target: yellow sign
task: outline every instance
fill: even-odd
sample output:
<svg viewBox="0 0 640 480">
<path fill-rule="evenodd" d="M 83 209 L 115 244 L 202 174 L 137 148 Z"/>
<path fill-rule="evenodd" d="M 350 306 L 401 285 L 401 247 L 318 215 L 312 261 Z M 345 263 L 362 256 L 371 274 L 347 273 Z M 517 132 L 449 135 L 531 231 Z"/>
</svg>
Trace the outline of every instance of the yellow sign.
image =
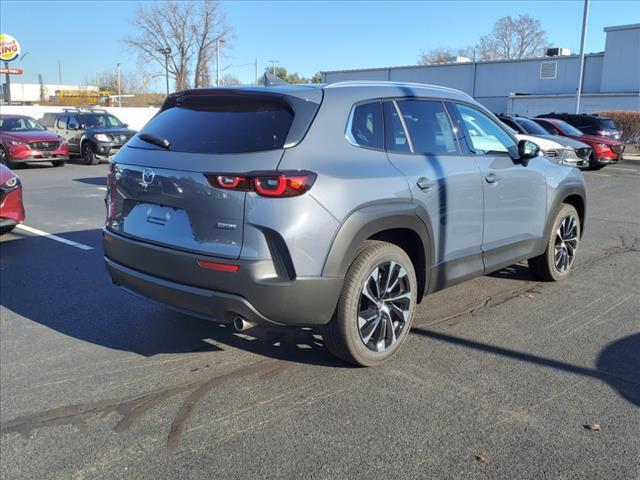
<svg viewBox="0 0 640 480">
<path fill-rule="evenodd" d="M 9 62 L 15 60 L 20 54 L 20 45 L 16 39 L 10 35 L 6 34 L 0 34 L 0 61 Z"/>
</svg>

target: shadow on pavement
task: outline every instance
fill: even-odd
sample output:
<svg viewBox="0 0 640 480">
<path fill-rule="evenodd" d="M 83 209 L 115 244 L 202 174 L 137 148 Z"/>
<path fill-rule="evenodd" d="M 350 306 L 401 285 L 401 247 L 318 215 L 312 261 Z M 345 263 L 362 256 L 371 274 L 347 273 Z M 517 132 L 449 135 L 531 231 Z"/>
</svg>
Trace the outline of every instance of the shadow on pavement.
<svg viewBox="0 0 640 480">
<path fill-rule="evenodd" d="M 526 264 L 515 264 L 492 273 L 488 274 L 487 276 L 495 278 L 502 278 L 512 280 L 528 281 L 535 282 L 540 281 L 531 274 L 530 270 Z"/>
<path fill-rule="evenodd" d="M 309 329 L 291 328 L 254 328 L 241 333 L 236 332 L 229 326 L 188 316 L 137 298 L 112 285 L 104 266 L 100 229 L 58 234 L 63 238 L 95 247 L 90 251 L 85 251 L 44 238 L 20 235 L 2 243 L 0 250 L 0 267 L 2 274 L 0 285 L 0 297 L 2 305 L 16 314 L 74 338 L 108 348 L 133 352 L 147 357 L 164 353 L 180 353 L 223 350 L 227 347 L 236 348 L 267 357 L 296 362 L 344 367 L 348 366 L 335 359 L 326 351 L 318 334 Z"/>
<path fill-rule="evenodd" d="M 627 336 L 608 344 L 600 353 L 597 360 L 595 369 L 588 368 L 527 353 L 466 339 L 435 331 L 418 328 L 413 328 L 412 333 L 423 337 L 485 352 L 490 354 L 503 356 L 514 360 L 526 362 L 574 374 L 598 379 L 609 385 L 630 403 L 640 407 L 640 333 Z"/>
<path fill-rule="evenodd" d="M 76 178 L 72 180 L 74 181 L 85 184 L 100 186 L 106 186 L 106 174 L 105 176 L 94 177 L 80 178 Z"/>
</svg>

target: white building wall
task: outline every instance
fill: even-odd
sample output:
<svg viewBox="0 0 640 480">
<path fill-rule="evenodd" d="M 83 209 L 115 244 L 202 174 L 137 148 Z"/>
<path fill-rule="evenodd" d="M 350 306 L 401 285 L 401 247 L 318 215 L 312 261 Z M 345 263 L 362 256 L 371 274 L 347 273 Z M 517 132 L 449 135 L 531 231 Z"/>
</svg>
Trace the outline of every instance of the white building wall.
<svg viewBox="0 0 640 480">
<path fill-rule="evenodd" d="M 640 92 L 640 24 L 620 26 L 605 28 L 606 36 L 606 41 L 601 90 L 603 92 Z"/>
</svg>

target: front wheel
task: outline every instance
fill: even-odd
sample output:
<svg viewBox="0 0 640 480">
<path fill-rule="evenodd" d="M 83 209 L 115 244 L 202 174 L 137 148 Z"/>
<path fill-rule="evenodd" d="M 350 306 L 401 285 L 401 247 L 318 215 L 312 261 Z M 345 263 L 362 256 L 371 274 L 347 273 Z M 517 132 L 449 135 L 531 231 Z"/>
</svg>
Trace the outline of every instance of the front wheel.
<svg viewBox="0 0 640 480">
<path fill-rule="evenodd" d="M 0 146 L 0 164 L 4 165 L 8 167 L 11 167 L 11 163 L 9 159 L 8 155 L 4 147 Z"/>
<path fill-rule="evenodd" d="M 580 240 L 581 227 L 579 215 L 574 207 L 564 203 L 557 215 L 547 241 L 547 248 L 543 254 L 528 261 L 530 270 L 535 277 L 546 281 L 560 281 L 568 276 L 573 266 Z"/>
<path fill-rule="evenodd" d="M 335 314 L 329 324 L 324 327 L 323 334 L 325 345 L 336 356 L 348 362 L 363 366 L 374 366 L 383 363 L 395 353 L 408 335 L 414 315 L 417 298 L 417 284 L 416 275 L 411 260 L 403 250 L 395 245 L 379 241 L 367 241 L 348 270 Z"/>
<path fill-rule="evenodd" d="M 93 144 L 87 141 L 83 143 L 81 151 L 83 160 L 86 165 L 94 165 L 98 164 L 99 160 L 96 156 Z"/>
<path fill-rule="evenodd" d="M 66 165 L 66 161 L 60 160 L 56 161 L 53 161 L 51 162 L 54 167 L 63 167 Z"/>
</svg>

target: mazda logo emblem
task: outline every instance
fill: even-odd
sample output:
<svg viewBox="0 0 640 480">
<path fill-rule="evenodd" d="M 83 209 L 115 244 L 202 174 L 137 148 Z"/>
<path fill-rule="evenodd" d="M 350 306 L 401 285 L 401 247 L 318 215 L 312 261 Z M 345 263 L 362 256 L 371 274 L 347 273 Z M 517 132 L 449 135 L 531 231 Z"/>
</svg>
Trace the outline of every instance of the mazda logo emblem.
<svg viewBox="0 0 640 480">
<path fill-rule="evenodd" d="M 145 187 L 153 183 L 155 177 L 155 173 L 152 169 L 148 168 L 145 168 L 142 173 L 142 178 L 141 182 Z"/>
</svg>

